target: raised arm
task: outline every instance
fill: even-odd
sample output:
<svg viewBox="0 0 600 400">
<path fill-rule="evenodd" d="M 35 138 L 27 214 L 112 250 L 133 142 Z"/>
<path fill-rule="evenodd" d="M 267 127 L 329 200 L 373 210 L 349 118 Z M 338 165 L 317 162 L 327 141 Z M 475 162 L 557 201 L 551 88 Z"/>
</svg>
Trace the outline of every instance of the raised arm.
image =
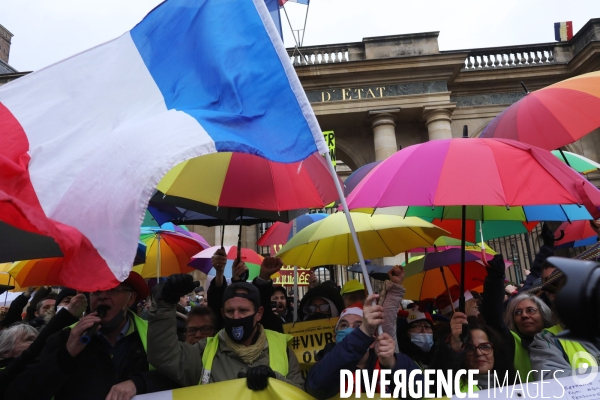
<svg viewBox="0 0 600 400">
<path fill-rule="evenodd" d="M 192 276 L 186 274 L 170 275 L 163 286 L 158 286 L 153 292 L 148 322 L 148 345 L 147 350 L 148 362 L 159 371 L 182 386 L 196 385 L 200 382 L 202 370 L 202 351 L 198 345 L 191 345 L 177 340 L 176 313 L 176 304 L 181 295 L 191 292 L 194 288 Z"/>
</svg>

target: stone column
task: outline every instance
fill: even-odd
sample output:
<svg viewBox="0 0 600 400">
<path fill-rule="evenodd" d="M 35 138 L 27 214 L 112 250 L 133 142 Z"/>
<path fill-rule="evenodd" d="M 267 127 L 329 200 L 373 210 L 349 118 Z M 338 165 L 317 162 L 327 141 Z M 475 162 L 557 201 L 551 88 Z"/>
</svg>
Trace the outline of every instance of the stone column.
<svg viewBox="0 0 600 400">
<path fill-rule="evenodd" d="M 375 158 L 377 162 L 385 159 L 397 152 L 398 148 L 396 139 L 395 128 L 396 117 L 394 114 L 398 113 L 401 109 L 389 109 L 391 110 L 371 111 L 369 112 L 370 122 L 371 122 L 374 135 Z M 398 264 L 401 258 L 403 261 L 403 256 L 389 257 L 383 257 L 383 265 L 394 265 Z"/>
<path fill-rule="evenodd" d="M 375 161 L 383 160 L 398 151 L 395 130 L 395 126 L 396 116 L 393 114 L 401 111 L 398 109 L 393 109 L 391 110 L 369 111 L 370 122 L 371 122 L 374 135 Z"/>
<path fill-rule="evenodd" d="M 456 105 L 448 105 L 450 106 L 434 107 L 424 107 L 424 115 L 425 121 L 428 131 L 429 140 L 446 139 L 452 139 L 451 123 L 451 119 L 450 117 Z"/>
</svg>

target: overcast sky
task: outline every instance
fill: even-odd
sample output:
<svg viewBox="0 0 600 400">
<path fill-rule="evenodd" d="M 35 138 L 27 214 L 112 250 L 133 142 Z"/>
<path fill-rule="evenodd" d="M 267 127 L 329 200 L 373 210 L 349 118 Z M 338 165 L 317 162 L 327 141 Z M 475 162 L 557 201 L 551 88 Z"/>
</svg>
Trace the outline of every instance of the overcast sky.
<svg viewBox="0 0 600 400">
<path fill-rule="evenodd" d="M 591 18 L 600 18 L 600 0 L 409 0 L 312 0 L 308 15 L 304 45 L 326 44 L 361 41 L 365 37 L 433 31 L 440 31 L 439 42 L 440 50 L 451 50 L 550 42 L 554 41 L 553 22 L 573 20 L 574 34 Z M 13 33 L 9 64 L 20 71 L 35 70 L 118 36 L 131 28 L 145 16 L 160 0 L 20 0 L 0 2 L 0 24 Z M 286 7 L 293 29 L 302 29 L 307 6 L 288 3 Z M 289 48 L 294 44 L 287 21 L 282 13 L 285 44 Z"/>
</svg>

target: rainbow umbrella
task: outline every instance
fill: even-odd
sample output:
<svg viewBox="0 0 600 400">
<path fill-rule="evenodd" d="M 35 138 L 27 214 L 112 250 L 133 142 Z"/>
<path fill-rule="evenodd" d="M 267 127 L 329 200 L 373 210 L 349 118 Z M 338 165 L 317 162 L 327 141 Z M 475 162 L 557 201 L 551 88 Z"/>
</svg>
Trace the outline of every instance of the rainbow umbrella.
<svg viewBox="0 0 600 400">
<path fill-rule="evenodd" d="M 592 245 L 598 242 L 598 235 L 592 228 L 589 221 L 575 221 L 571 223 L 567 222 L 562 224 L 557 228 L 557 232 L 563 232 L 564 236 L 559 240 L 555 242 L 555 248 L 567 248 L 587 246 Z"/>
<path fill-rule="evenodd" d="M 404 298 L 415 301 L 434 298 L 444 292 L 447 292 L 449 287 L 460 284 L 461 270 L 461 266 L 460 262 L 455 264 L 432 267 L 426 267 L 424 256 L 418 256 L 411 259 L 405 268 L 405 277 L 403 285 L 406 289 Z M 473 260 L 466 262 L 464 286 L 465 290 L 470 290 L 482 285 L 487 275 L 487 271 L 484 265 L 477 261 Z"/>
<path fill-rule="evenodd" d="M 20 261 L 13 263 L 7 272 L 17 281 L 22 288 L 33 286 L 58 286 L 62 285 L 60 279 L 60 274 L 63 264 L 63 257 L 58 257 L 56 258 L 46 258 Z"/>
<path fill-rule="evenodd" d="M 169 171 L 157 185 L 157 189 L 165 195 L 181 199 L 186 199 L 220 208 L 227 207 L 231 208 L 275 211 L 294 210 L 308 208 L 322 208 L 337 199 L 337 193 L 324 158 L 315 153 L 303 161 L 294 163 L 277 163 L 254 155 L 243 153 L 223 153 L 210 154 L 192 159 L 179 164 Z"/>
<path fill-rule="evenodd" d="M 404 215 L 416 215 L 427 218 L 458 219 L 463 220 L 461 238 L 465 242 L 466 230 L 466 219 L 483 221 L 500 220 L 532 221 L 549 220 L 559 221 L 592 219 L 589 210 L 597 214 L 600 203 L 600 192 L 581 175 L 558 160 L 548 151 L 525 144 L 505 139 L 458 138 L 432 141 L 408 147 L 396 153 L 377 166 L 365 177 L 348 198 L 349 209 L 366 208 L 399 207 L 404 209 Z M 477 173 L 472 178 L 464 179 L 467 173 Z M 460 290 L 464 294 L 464 284 Z"/>
<path fill-rule="evenodd" d="M 565 162 L 574 169 L 579 172 L 585 174 L 596 171 L 600 169 L 600 165 L 594 161 L 581 155 L 567 151 L 553 150 L 552 153 L 560 160 Z"/>
<path fill-rule="evenodd" d="M 167 276 L 174 274 L 193 272 L 193 268 L 187 266 L 192 256 L 207 247 L 190 236 L 178 232 L 159 229 L 144 228 L 141 233 L 140 241 L 146 245 L 146 258 L 145 263 L 136 266 L 132 269 L 145 278 L 153 278 Z"/>
<path fill-rule="evenodd" d="M 221 248 L 220 246 L 212 246 L 194 255 L 188 265 L 207 274 L 211 271 L 212 267 L 211 258 L 217 250 Z M 247 248 L 241 248 L 240 250 L 241 260 L 245 262 L 249 270 L 250 277 L 247 279 L 252 279 L 259 275 L 261 265 L 264 257 L 260 255 L 251 249 Z M 233 262 L 238 256 L 238 250 L 237 246 L 224 246 L 228 261 L 226 267 L 226 271 L 231 277 L 231 269 Z"/>
<path fill-rule="evenodd" d="M 501 138 L 515 140 L 549 150 L 554 150 L 574 142 L 600 126 L 600 71 L 585 74 L 559 82 L 537 91 L 528 94 L 523 98 L 506 109 L 490 122 L 479 136 L 482 138 Z"/>
</svg>

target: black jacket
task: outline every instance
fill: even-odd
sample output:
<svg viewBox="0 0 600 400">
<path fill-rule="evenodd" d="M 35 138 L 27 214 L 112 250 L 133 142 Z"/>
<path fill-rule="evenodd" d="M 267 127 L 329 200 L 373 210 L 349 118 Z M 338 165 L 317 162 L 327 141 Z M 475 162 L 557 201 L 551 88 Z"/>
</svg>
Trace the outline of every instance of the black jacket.
<svg viewBox="0 0 600 400">
<path fill-rule="evenodd" d="M 72 316 L 67 309 L 62 309 L 50 320 L 46 327 L 26 350 L 18 358 L 2 360 L 5 362 L 0 367 L 5 368 L 0 371 L 0 400 L 4 398 L 5 392 L 12 380 L 26 369 L 27 365 L 37 358 L 43 349 L 47 339 L 52 335 L 78 321 L 76 317 Z"/>
<path fill-rule="evenodd" d="M 16 298 L 12 302 L 4 318 L 0 323 L 0 328 L 6 328 L 10 327 L 13 323 L 22 321 L 21 315 L 23 310 L 29 301 L 29 297 L 26 297 L 23 293 Z"/>
<path fill-rule="evenodd" d="M 71 330 L 67 328 L 50 337 L 47 341 L 41 354 L 27 369 L 13 380 L 5 394 L 6 399 L 53 399 L 58 400 L 69 399 L 104 400 L 114 385 L 132 379 L 136 387 L 137 394 L 141 394 L 177 388 L 177 384 L 156 371 L 150 371 L 145 351 L 139 335 L 135 332 L 119 340 L 114 348 L 100 336 L 93 336 L 91 341 L 77 357 L 71 357 L 65 347 Z"/>
</svg>

